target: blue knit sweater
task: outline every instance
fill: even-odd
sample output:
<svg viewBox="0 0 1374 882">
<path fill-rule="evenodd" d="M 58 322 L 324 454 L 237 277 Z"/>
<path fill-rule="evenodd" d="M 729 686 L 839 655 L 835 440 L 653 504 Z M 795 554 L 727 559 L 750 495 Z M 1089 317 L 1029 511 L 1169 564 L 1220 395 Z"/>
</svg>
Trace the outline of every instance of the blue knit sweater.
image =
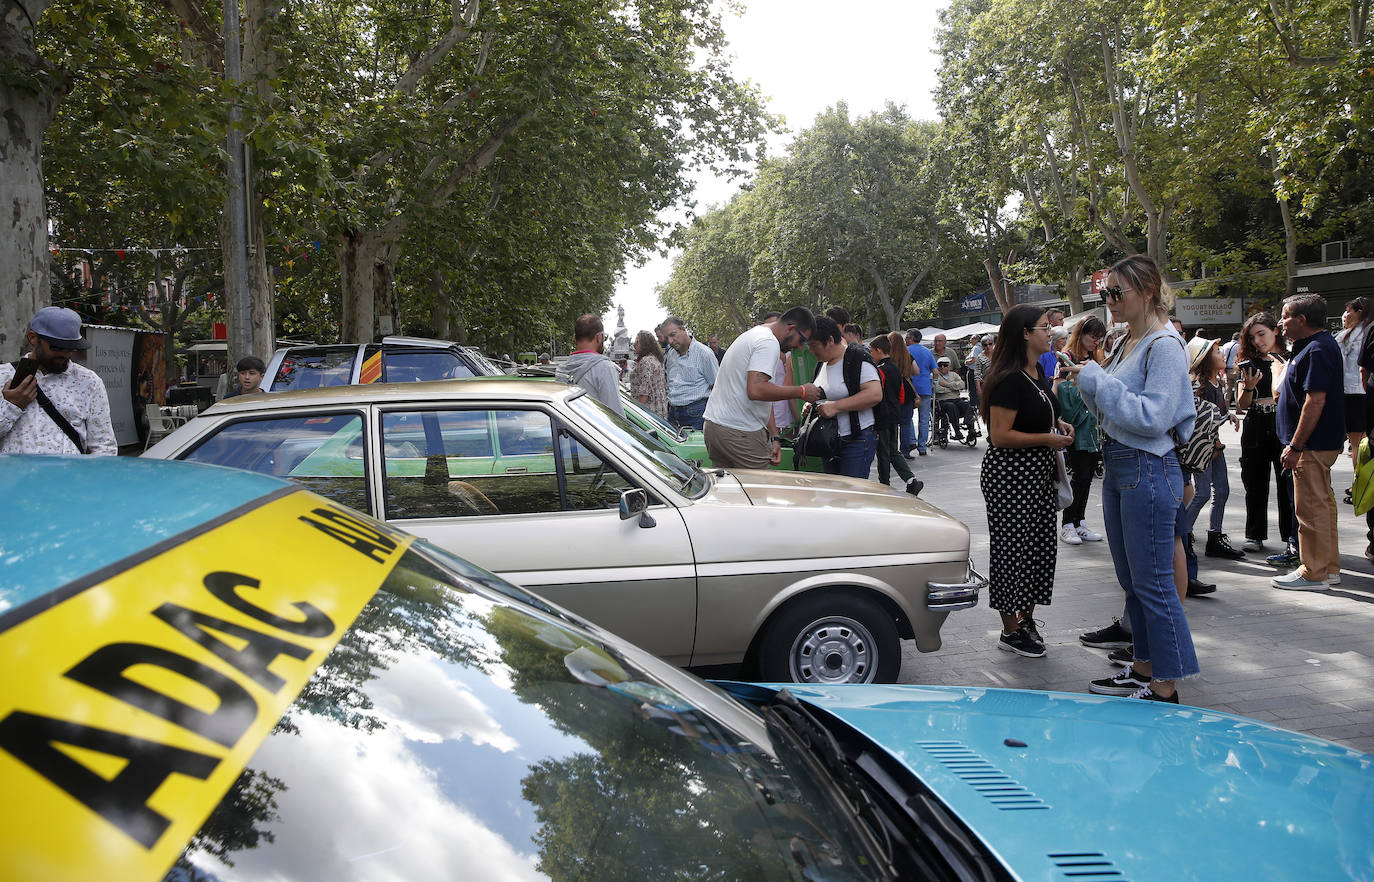
<svg viewBox="0 0 1374 882">
<path fill-rule="evenodd" d="M 1123 360 L 1110 360 L 1106 370 L 1090 360 L 1079 374 L 1078 386 L 1084 400 L 1097 416 L 1106 434 L 1117 442 L 1161 456 L 1176 446 L 1169 432 L 1172 427 L 1183 441 L 1191 436 L 1197 415 L 1188 370 L 1188 359 L 1181 339 L 1171 327 L 1148 335 Z"/>
</svg>

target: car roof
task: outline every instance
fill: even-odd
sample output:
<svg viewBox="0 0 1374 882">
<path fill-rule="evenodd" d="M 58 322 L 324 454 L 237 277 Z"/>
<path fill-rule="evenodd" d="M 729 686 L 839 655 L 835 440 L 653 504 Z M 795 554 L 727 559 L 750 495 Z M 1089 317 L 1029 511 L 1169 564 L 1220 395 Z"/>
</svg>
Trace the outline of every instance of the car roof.
<svg viewBox="0 0 1374 882">
<path fill-rule="evenodd" d="M 571 397 L 582 392 L 557 381 L 543 378 L 526 378 L 502 375 L 498 377 L 476 377 L 460 379 L 387 384 L 343 385 L 259 395 L 238 396 L 216 403 L 211 410 L 215 414 L 273 409 L 296 406 L 341 405 L 423 400 L 443 401 L 480 400 L 495 398 L 546 401 L 561 397 Z"/>
<path fill-rule="evenodd" d="M 47 456 L 0 456 L 0 496 L 10 501 L 0 552 L 5 577 L 0 583 L 0 616 L 50 592 L 138 554 L 151 553 L 184 533 L 233 516 L 236 512 L 274 494 L 291 492 L 300 488 L 274 477 L 230 469 L 181 463 L 160 463 L 128 457 L 79 457 L 79 467 L 69 457 Z M 62 554 L 52 553 L 57 536 L 61 540 Z"/>
</svg>

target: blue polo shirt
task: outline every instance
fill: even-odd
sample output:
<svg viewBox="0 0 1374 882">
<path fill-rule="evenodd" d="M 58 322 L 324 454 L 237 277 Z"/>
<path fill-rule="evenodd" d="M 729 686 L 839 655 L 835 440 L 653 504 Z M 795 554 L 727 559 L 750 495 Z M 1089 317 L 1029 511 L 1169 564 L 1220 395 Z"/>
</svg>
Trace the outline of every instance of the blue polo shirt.
<svg viewBox="0 0 1374 882">
<path fill-rule="evenodd" d="M 912 376 L 911 380 L 916 393 L 924 398 L 932 395 L 932 377 L 936 370 L 935 355 L 922 344 L 916 343 L 908 346 L 909 351 L 916 366 L 920 368 L 920 374 Z"/>
<path fill-rule="evenodd" d="M 1277 405 L 1277 428 L 1279 436 L 1285 445 L 1291 443 L 1300 418 L 1301 411 L 1308 391 L 1326 393 L 1325 404 L 1314 429 L 1303 445 L 1304 449 L 1327 451 L 1343 449 L 1346 439 L 1344 416 L 1344 365 L 1339 346 L 1330 332 L 1323 330 L 1293 344 L 1293 355 L 1280 386 Z"/>
</svg>

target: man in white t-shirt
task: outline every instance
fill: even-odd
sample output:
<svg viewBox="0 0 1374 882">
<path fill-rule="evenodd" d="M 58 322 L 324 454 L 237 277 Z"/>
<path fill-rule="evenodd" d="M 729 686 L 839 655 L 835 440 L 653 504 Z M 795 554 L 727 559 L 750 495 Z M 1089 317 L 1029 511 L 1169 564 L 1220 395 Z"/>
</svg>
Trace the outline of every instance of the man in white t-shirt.
<svg viewBox="0 0 1374 882">
<path fill-rule="evenodd" d="M 852 391 L 844 376 L 844 364 L 850 347 L 845 344 L 839 327 L 830 319 L 823 317 L 816 319 L 816 328 L 808 347 L 821 365 L 815 382 L 824 393 L 824 400 L 817 406 L 821 417 L 837 417 L 842 446 L 839 457 L 824 462 L 825 472 L 865 479 L 869 477 L 877 447 L 873 407 L 882 400 L 881 378 L 870 358 L 863 358 Z"/>
<path fill-rule="evenodd" d="M 784 313 L 773 322 L 754 327 L 740 335 L 730 344 L 721 363 L 704 412 L 704 433 L 707 450 L 713 465 L 726 468 L 766 468 L 780 461 L 781 452 L 771 402 L 792 399 L 818 401 L 820 391 L 813 385 L 783 386 L 774 382 L 781 353 L 807 343 L 816 322 L 809 310 L 797 306 Z"/>
</svg>

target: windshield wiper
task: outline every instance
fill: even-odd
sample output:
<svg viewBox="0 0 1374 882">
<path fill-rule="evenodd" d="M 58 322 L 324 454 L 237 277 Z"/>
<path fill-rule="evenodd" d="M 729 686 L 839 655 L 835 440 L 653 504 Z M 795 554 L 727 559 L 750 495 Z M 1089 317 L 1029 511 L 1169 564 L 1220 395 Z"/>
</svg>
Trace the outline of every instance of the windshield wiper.
<svg viewBox="0 0 1374 882">
<path fill-rule="evenodd" d="M 838 789 L 839 805 L 847 810 L 868 845 L 878 870 L 884 878 L 896 879 L 900 877 L 894 862 L 893 844 L 879 810 L 857 778 L 849 761 L 828 729 L 819 723 L 806 707 L 784 688 L 777 693 L 772 702 L 759 707 L 769 731 L 830 774 L 827 779 Z"/>
</svg>

